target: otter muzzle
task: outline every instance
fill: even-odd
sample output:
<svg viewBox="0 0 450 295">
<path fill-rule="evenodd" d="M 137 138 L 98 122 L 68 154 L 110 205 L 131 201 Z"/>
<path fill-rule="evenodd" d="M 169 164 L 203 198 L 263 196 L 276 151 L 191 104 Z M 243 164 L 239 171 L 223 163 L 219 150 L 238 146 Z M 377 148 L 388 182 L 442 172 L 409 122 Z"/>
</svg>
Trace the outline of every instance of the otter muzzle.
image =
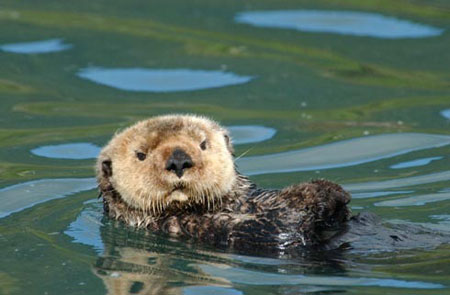
<svg viewBox="0 0 450 295">
<path fill-rule="evenodd" d="M 186 169 L 193 168 L 194 164 L 190 156 L 183 150 L 179 148 L 176 148 L 173 152 L 169 158 L 166 163 L 166 170 L 174 173 L 180 178 L 182 177 Z"/>
</svg>

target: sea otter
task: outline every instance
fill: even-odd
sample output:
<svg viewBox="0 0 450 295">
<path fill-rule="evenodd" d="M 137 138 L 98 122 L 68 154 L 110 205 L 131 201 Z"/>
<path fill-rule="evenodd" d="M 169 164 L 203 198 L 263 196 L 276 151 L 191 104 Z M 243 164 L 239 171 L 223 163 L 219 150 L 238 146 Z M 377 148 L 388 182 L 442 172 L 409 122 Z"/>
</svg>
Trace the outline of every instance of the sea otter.
<svg viewBox="0 0 450 295">
<path fill-rule="evenodd" d="M 165 233 L 173 236 L 191 238 L 204 241 L 217 246 L 240 250 L 250 249 L 281 250 L 301 246 L 311 246 L 322 245 L 345 226 L 351 214 L 347 205 L 351 199 L 350 194 L 337 184 L 322 179 L 290 186 L 280 190 L 261 189 L 237 171 L 234 163 L 232 142 L 228 131 L 215 122 L 207 118 L 193 115 L 165 115 L 151 118 L 140 122 L 116 134 L 100 153 L 96 167 L 97 178 L 106 214 L 111 218 L 121 220 L 129 225 Z"/>
</svg>

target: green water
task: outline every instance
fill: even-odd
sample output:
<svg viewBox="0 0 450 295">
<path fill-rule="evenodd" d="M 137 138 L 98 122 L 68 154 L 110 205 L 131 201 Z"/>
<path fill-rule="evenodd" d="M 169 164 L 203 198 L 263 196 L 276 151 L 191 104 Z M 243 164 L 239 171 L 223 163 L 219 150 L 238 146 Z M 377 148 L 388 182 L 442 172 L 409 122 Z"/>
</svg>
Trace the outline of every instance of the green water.
<svg viewBox="0 0 450 295">
<path fill-rule="evenodd" d="M 448 233 L 450 226 L 450 147 L 447 143 L 450 133 L 450 119 L 441 112 L 450 109 L 450 5 L 445 1 L 370 0 L 362 1 L 252 1 L 110 1 L 30 1 L 2 0 L 0 4 L 0 45 L 56 39 L 69 46 L 60 51 L 30 54 L 0 51 L 0 294 L 306 294 L 450 294 L 450 248 L 447 244 L 434 249 L 414 249 L 397 252 L 305 253 L 299 257 L 252 257 L 223 252 L 206 246 L 168 239 L 128 228 L 102 218 L 93 176 L 94 159 L 64 159 L 38 156 L 30 151 L 43 146 L 69 143 L 89 143 L 102 147 L 116 130 L 146 117 L 170 112 L 197 113 L 210 116 L 227 126 L 257 125 L 276 129 L 276 135 L 264 141 L 236 145 L 236 156 L 246 152 L 241 162 L 243 172 L 250 172 L 252 180 L 262 187 L 279 187 L 317 177 L 329 178 L 346 186 L 355 196 L 351 204 L 354 211 L 367 210 L 377 213 L 384 219 L 420 223 L 439 234 Z M 389 39 L 252 26 L 233 21 L 238 13 L 247 11 L 296 9 L 345 10 L 376 13 L 442 29 L 441 35 L 421 38 Z M 107 68 L 182 69 L 225 72 L 252 79 L 245 83 L 190 91 L 160 92 L 126 91 L 78 77 L 79 71 L 91 67 Z M 284 158 L 272 173 L 271 154 L 295 151 L 302 157 L 326 150 L 325 165 L 317 158 L 298 160 L 300 166 L 292 168 L 292 158 Z M 361 141 L 370 143 L 360 158 L 352 148 Z M 436 143 L 429 135 L 442 135 Z M 383 141 L 373 141 L 373 135 L 380 135 Z M 411 134 L 405 141 L 398 133 Z M 290 172 L 282 172 L 284 164 Z"/>
</svg>

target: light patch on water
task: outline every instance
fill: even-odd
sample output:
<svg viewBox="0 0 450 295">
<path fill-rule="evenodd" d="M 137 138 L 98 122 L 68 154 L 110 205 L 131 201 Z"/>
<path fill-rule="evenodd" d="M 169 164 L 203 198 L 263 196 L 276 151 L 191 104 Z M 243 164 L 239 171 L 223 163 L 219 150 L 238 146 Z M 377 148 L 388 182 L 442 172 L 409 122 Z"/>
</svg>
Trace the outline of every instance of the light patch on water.
<svg viewBox="0 0 450 295">
<path fill-rule="evenodd" d="M 352 193 L 352 199 L 361 199 L 379 197 L 392 195 L 403 194 L 407 194 L 415 192 L 413 191 L 377 191 L 375 192 L 368 192 Z"/>
<path fill-rule="evenodd" d="M 348 11 L 306 10 L 280 10 L 276 11 L 252 11 L 239 13 L 235 18 L 236 22 L 248 24 L 259 27 L 290 29 L 307 32 L 318 33 L 331 33 L 347 35 L 364 36 L 392 39 L 403 38 L 419 38 L 437 36 L 442 34 L 444 30 L 439 28 L 390 17 L 375 13 Z"/>
<path fill-rule="evenodd" d="M 444 157 L 439 156 L 437 157 L 435 157 L 423 158 L 410 161 L 403 162 L 396 164 L 390 166 L 391 169 L 401 169 L 414 167 L 423 166 L 427 165 L 433 161 L 442 159 Z"/>
<path fill-rule="evenodd" d="M 414 186 L 431 183 L 437 182 L 448 181 L 450 178 L 450 170 L 441 172 L 424 175 L 410 177 L 400 178 L 389 180 L 369 182 L 358 183 L 342 185 L 345 189 L 353 193 L 358 192 L 363 192 L 367 191 L 389 189 L 405 187 Z"/>
<path fill-rule="evenodd" d="M 449 119 L 450 121 L 450 109 L 446 109 L 446 110 L 441 111 L 441 115 L 447 119 Z"/>
<path fill-rule="evenodd" d="M 438 234 L 449 235 L 450 233 L 450 229 L 448 225 L 449 224 L 443 224 L 427 223 L 413 222 L 397 219 L 392 219 L 394 220 L 389 220 L 388 223 L 398 225 L 402 225 L 413 226 L 417 227 L 418 226 L 433 231 L 434 234 Z"/>
<path fill-rule="evenodd" d="M 258 285 L 298 285 L 296 284 L 307 285 L 336 286 L 371 286 L 384 287 L 405 288 L 428 289 L 434 289 L 443 288 L 444 286 L 440 284 L 416 281 L 408 281 L 392 279 L 369 278 L 361 277 L 326 276 L 319 276 L 291 275 L 285 275 L 256 271 L 251 271 L 236 267 L 221 267 L 201 264 L 197 266 L 204 272 L 216 277 L 225 279 L 235 284 Z"/>
<path fill-rule="evenodd" d="M 276 130 L 272 128 L 262 126 L 252 125 L 245 125 L 241 126 L 232 126 L 226 127 L 231 133 L 233 140 L 233 144 L 237 145 L 264 141 L 270 139 L 276 134 Z"/>
<path fill-rule="evenodd" d="M 31 153 L 40 156 L 49 158 L 64 159 L 85 159 L 96 158 L 100 152 L 101 148 L 91 143 L 71 143 L 67 144 L 52 145 L 42 146 L 31 150 Z"/>
<path fill-rule="evenodd" d="M 88 205 L 79 215 L 76 220 L 71 223 L 68 228 L 64 233 L 69 236 L 73 238 L 75 243 L 79 243 L 93 247 L 95 251 L 99 254 L 103 253 L 104 247 L 100 232 L 101 222 L 103 215 L 102 203 L 100 203 L 96 199 L 85 202 L 85 205 Z"/>
<path fill-rule="evenodd" d="M 72 45 L 64 43 L 62 39 L 51 39 L 47 40 L 28 42 L 5 44 L 0 46 L 0 49 L 4 51 L 9 52 L 25 54 L 36 54 L 56 52 L 63 51 L 72 48 Z"/>
<path fill-rule="evenodd" d="M 443 193 L 437 193 L 421 195 L 404 198 L 392 200 L 383 201 L 375 203 L 374 206 L 385 207 L 392 207 L 415 206 L 420 206 L 424 205 L 428 203 L 438 202 L 448 200 L 450 199 L 450 192 Z"/>
<path fill-rule="evenodd" d="M 444 214 L 440 215 L 432 215 L 429 217 L 435 220 L 439 220 L 438 221 L 439 224 L 450 225 L 450 215 L 448 214 Z"/>
<path fill-rule="evenodd" d="M 236 260 L 241 262 L 254 264 L 263 265 L 282 265 L 291 264 L 294 262 L 284 259 L 279 259 L 263 257 L 259 257 L 249 256 L 234 254 L 229 254 L 226 256 L 233 260 Z"/>
<path fill-rule="evenodd" d="M 41 203 L 55 199 L 62 198 L 79 192 L 93 189 L 97 186 L 95 178 L 66 178 L 64 179 L 44 179 L 26 182 L 10 186 L 0 189 L 0 200 L 1 204 L 0 209 L 0 219 L 13 213 L 21 211 L 25 209 Z"/>
<path fill-rule="evenodd" d="M 250 76 L 241 76 L 230 72 L 184 69 L 159 69 L 137 68 L 111 68 L 89 67 L 81 70 L 78 74 L 79 77 L 104 85 L 122 90 L 131 91 L 161 92 L 191 91 L 204 89 L 221 87 L 246 83 L 254 78 Z"/>
<path fill-rule="evenodd" d="M 217 295 L 241 295 L 244 293 L 240 291 L 232 288 L 228 288 L 216 286 L 191 286 L 182 288 L 183 292 L 182 294 L 185 295 L 208 295 L 212 294 Z"/>
<path fill-rule="evenodd" d="M 395 134 L 386 134 L 362 137 L 309 148 L 273 154 L 241 158 L 236 161 L 239 170 L 245 174 L 250 175 L 303 171 L 310 171 L 346 167 L 371 162 L 404 154 L 415 151 L 445 146 L 450 144 L 450 136 L 413 133 L 399 133 Z"/>
</svg>

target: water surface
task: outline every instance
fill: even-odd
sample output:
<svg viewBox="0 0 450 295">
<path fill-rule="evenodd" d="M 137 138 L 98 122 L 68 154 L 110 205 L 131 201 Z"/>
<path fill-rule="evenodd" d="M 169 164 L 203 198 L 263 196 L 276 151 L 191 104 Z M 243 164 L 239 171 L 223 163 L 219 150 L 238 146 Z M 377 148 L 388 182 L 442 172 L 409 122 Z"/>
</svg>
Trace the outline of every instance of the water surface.
<svg viewBox="0 0 450 295">
<path fill-rule="evenodd" d="M 448 2 L 442 1 L 363 1 L 330 2 L 326 0 L 291 2 L 276 1 L 232 2 L 199 0 L 194 3 L 187 1 L 142 1 L 134 5 L 121 1 L 2 0 L 0 14 L 0 246 L 0 294 L 302 294 L 450 294 L 450 247 L 446 246 L 387 252 L 381 249 L 316 252 L 259 256 L 223 251 L 206 245 L 136 230 L 103 217 L 94 174 L 95 156 L 115 132 L 150 116 L 172 113 L 193 113 L 209 116 L 231 129 L 240 171 L 262 187 L 277 188 L 315 178 L 327 178 L 342 184 L 353 194 L 351 206 L 356 214 L 364 209 L 378 214 L 383 221 L 400 228 L 414 224 L 438 235 L 448 235 L 450 155 L 448 64 L 444 62 L 450 60 Z"/>
</svg>

